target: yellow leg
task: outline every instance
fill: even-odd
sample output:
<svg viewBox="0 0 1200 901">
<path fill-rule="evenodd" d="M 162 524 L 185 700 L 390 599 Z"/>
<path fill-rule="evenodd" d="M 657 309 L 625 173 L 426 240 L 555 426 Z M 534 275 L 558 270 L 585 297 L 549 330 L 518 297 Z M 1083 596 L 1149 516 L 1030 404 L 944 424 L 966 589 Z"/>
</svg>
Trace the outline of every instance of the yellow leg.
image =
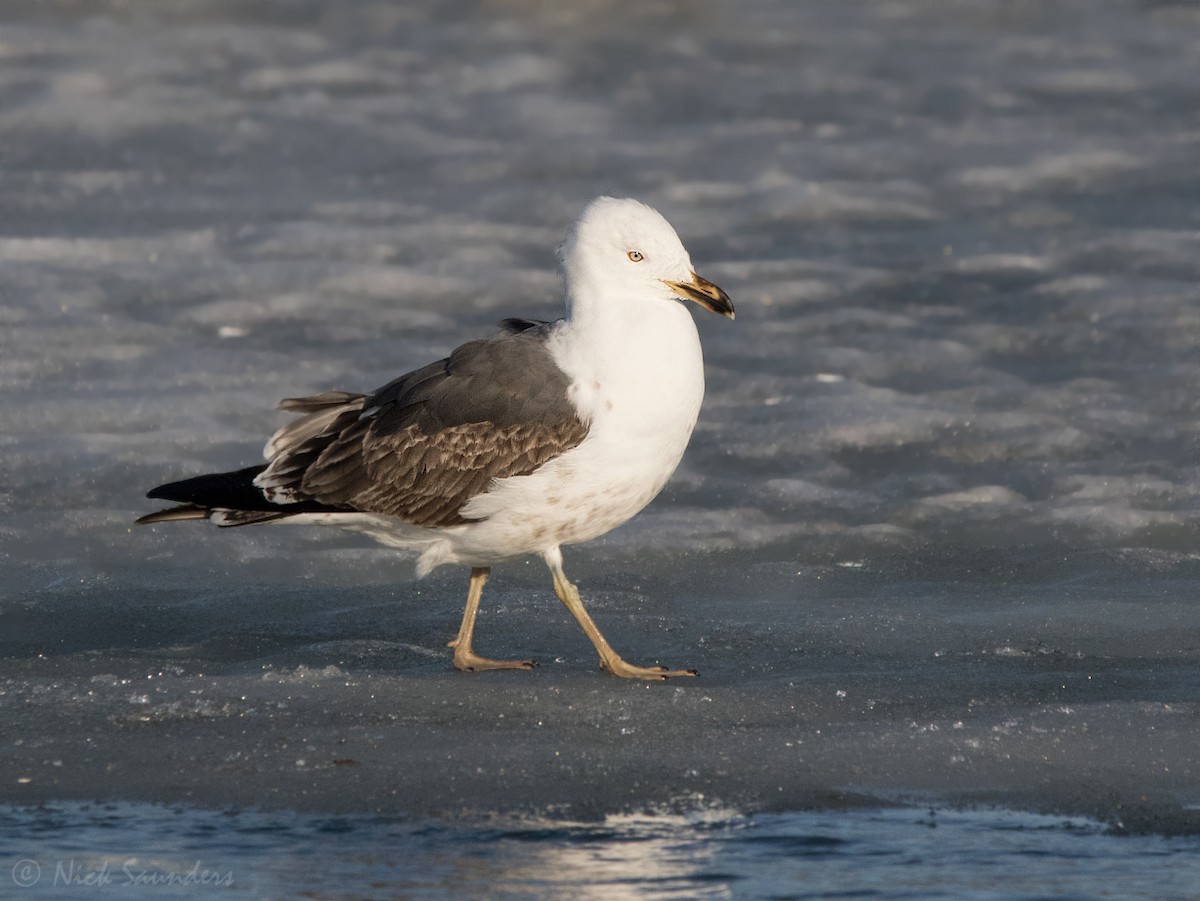
<svg viewBox="0 0 1200 901">
<path fill-rule="evenodd" d="M 603 670 L 620 677 L 656 680 L 663 680 L 669 677 L 697 676 L 697 670 L 671 670 L 663 666 L 647 667 L 635 666 L 624 661 L 608 643 L 582 604 L 577 588 L 567 578 L 562 568 L 560 554 L 548 553 L 544 555 L 553 577 L 556 594 L 574 617 L 593 644 L 600 657 L 600 665 Z"/>
<path fill-rule="evenodd" d="M 495 669 L 532 669 L 536 664 L 531 660 L 496 660 L 480 657 L 473 653 L 472 646 L 474 628 L 484 587 L 489 574 L 489 568 L 472 568 L 469 592 L 463 618 L 458 634 L 447 646 L 455 648 L 454 665 L 457 670 L 471 672 Z"/>
</svg>

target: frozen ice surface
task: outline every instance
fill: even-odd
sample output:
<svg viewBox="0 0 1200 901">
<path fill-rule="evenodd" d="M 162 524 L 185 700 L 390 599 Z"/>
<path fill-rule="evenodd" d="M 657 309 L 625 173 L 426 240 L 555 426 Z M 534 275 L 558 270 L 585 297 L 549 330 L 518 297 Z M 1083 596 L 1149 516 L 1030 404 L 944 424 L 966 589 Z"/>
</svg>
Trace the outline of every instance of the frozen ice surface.
<svg viewBox="0 0 1200 901">
<path fill-rule="evenodd" d="M 1169 2 L 620 4 L 224 2 L 181 4 L 7 0 L 0 20 L 0 802 L 103 799 L 393 814 L 530 811 L 589 818 L 656 805 L 716 803 L 759 812 L 916 799 L 987 801 L 1173 834 L 1200 828 L 1200 597 L 1198 428 L 1200 247 L 1195 200 L 1195 5 Z M 496 569 L 480 616 L 479 651 L 538 658 L 534 673 L 455 674 L 447 649 L 465 599 L 466 573 L 445 570 L 420 583 L 400 555 L 327 530 L 130 526 L 158 482 L 257 460 L 279 398 L 332 388 L 367 389 L 491 329 L 501 316 L 555 316 L 554 246 L 580 205 L 599 192 L 638 195 L 675 222 L 700 270 L 735 297 L 737 323 L 702 318 L 710 391 L 691 451 L 665 494 L 631 524 L 567 555 L 568 568 L 613 644 L 632 661 L 699 667 L 701 679 L 646 686 L 605 677 L 535 561 Z"/>
</svg>

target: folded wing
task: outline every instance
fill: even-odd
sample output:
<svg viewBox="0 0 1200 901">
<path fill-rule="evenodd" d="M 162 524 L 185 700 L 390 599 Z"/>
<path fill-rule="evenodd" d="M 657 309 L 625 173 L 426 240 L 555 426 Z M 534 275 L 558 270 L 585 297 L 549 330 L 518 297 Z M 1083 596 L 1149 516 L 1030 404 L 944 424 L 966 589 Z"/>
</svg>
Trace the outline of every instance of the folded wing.
<svg viewBox="0 0 1200 901">
<path fill-rule="evenodd" d="M 185 504 L 139 521 L 206 517 L 219 511 L 221 525 L 240 525 L 311 512 L 384 514 L 424 527 L 448 526 L 466 522 L 460 511 L 470 499 L 487 490 L 495 479 L 528 474 L 582 441 L 589 429 L 568 398 L 569 379 L 556 364 L 545 343 L 552 325 L 522 321 L 493 338 L 464 344 L 447 358 L 404 375 L 370 395 L 333 392 L 282 401 L 279 408 L 302 415 L 276 432 L 265 448 L 267 465 L 160 486 L 149 494 Z"/>
</svg>

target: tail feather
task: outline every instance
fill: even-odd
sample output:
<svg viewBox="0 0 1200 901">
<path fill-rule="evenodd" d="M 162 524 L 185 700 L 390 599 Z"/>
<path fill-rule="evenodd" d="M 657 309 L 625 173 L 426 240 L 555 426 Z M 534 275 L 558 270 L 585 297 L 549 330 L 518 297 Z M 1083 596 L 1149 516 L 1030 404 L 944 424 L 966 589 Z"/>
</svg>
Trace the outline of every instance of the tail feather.
<svg viewBox="0 0 1200 901">
<path fill-rule="evenodd" d="M 175 507 L 144 515 L 135 520 L 135 524 L 150 524 L 162 522 L 204 519 L 208 519 L 212 513 L 210 509 L 192 504 L 183 504 Z"/>
<path fill-rule="evenodd" d="M 311 501 L 282 504 L 271 503 L 253 480 L 266 469 L 265 463 L 232 472 L 208 474 L 159 486 L 149 492 L 146 497 L 176 501 L 178 506 L 142 516 L 134 522 L 141 524 L 214 518 L 219 526 L 236 526 L 276 520 L 303 513 L 348 511 Z"/>
</svg>

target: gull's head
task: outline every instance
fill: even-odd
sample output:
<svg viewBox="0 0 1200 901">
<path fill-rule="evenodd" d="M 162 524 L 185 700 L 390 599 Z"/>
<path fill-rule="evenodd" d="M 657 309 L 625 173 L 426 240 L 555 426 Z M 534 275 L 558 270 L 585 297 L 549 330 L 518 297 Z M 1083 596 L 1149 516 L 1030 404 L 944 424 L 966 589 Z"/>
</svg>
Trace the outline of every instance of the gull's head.
<svg viewBox="0 0 1200 901">
<path fill-rule="evenodd" d="M 591 202 L 571 227 L 559 253 L 569 304 L 592 298 L 642 303 L 672 303 L 678 300 L 688 300 L 733 319 L 735 309 L 726 293 L 694 272 L 689 255 L 673 228 L 659 212 L 635 200 L 600 197 Z"/>
</svg>

